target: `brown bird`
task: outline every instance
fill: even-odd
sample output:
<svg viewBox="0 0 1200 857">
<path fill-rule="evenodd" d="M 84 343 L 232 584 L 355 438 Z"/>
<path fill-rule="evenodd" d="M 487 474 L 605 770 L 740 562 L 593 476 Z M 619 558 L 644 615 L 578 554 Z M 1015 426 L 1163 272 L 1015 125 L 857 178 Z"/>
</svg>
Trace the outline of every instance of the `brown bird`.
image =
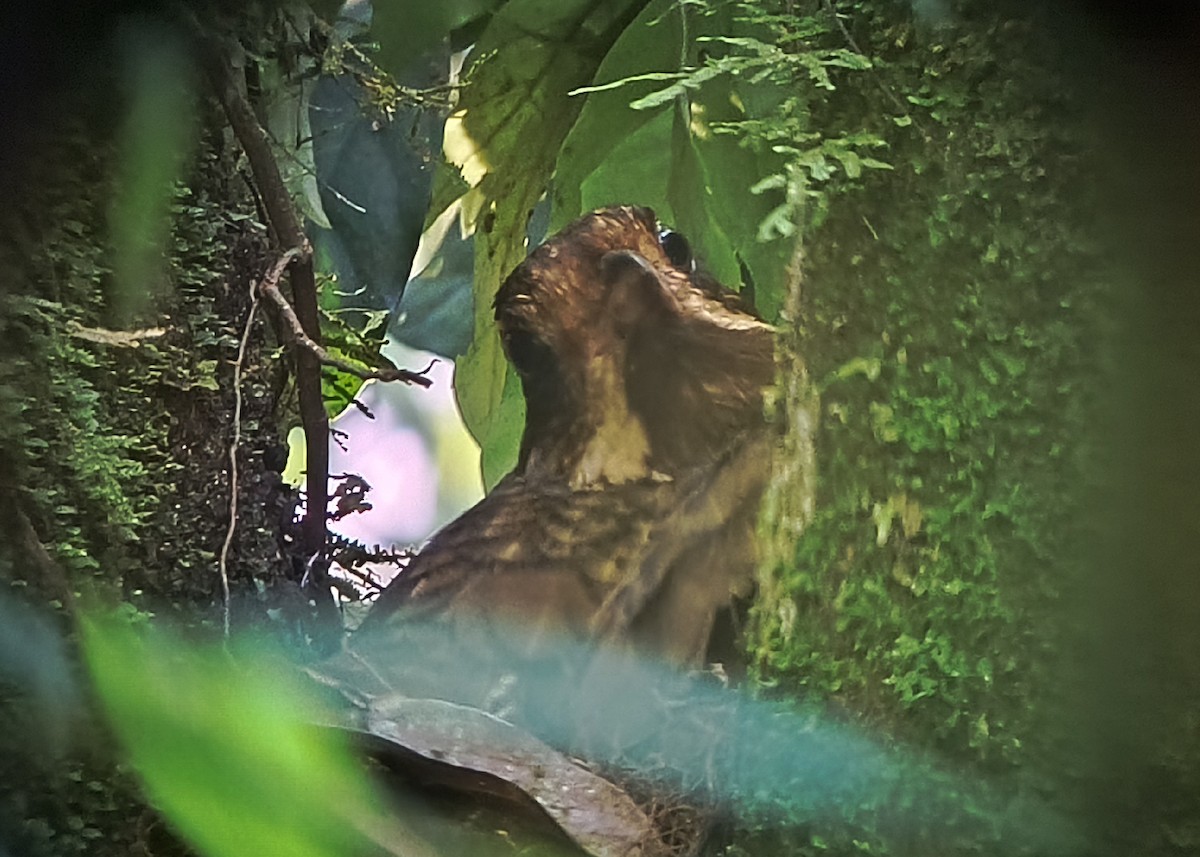
<svg viewBox="0 0 1200 857">
<path fill-rule="evenodd" d="M 753 525 L 768 467 L 762 392 L 774 375 L 772 329 L 740 305 L 739 296 L 699 270 L 683 237 L 662 228 L 649 208 L 620 207 L 598 211 L 577 220 L 537 249 L 507 278 L 496 296 L 495 315 L 504 346 L 522 381 L 527 417 L 517 466 L 486 498 L 439 532 L 379 598 L 353 647 L 379 646 L 426 619 L 457 641 L 478 639 L 480 656 L 500 669 L 506 659 L 545 655 L 564 639 L 617 642 L 680 666 L 700 666 L 711 654 L 719 617 L 751 590 L 754 564 Z M 450 666 L 435 672 L 451 683 Z"/>
</svg>

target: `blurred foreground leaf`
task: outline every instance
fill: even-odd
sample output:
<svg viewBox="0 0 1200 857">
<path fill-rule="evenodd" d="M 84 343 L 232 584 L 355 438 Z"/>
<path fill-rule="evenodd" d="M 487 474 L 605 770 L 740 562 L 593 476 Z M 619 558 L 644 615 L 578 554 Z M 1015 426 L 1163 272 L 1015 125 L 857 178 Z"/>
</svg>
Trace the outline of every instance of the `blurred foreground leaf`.
<svg viewBox="0 0 1200 857">
<path fill-rule="evenodd" d="M 409 617 L 391 627 L 362 630 L 338 655 L 306 668 L 312 679 L 343 697 L 331 723 L 357 732 L 364 748 L 386 764 L 467 801 L 486 796 L 490 806 L 502 805 L 509 826 L 531 800 L 575 843 L 592 855 L 609 855 L 659 852 L 651 841 L 673 823 L 658 810 L 673 805 L 697 808 L 701 822 L 722 816 L 759 831 L 811 830 L 837 846 L 830 853 L 867 853 L 853 842 L 901 841 L 913 845 L 894 854 L 977 854 L 984 843 L 1003 840 L 1006 854 L 1080 855 L 1085 845 L 1074 822 L 1003 774 L 986 777 L 849 721 L 819 702 L 781 702 L 730 689 L 706 673 L 682 674 L 666 664 L 567 635 L 543 634 L 532 657 L 528 626 L 500 621 L 466 628 Z M 747 852 L 758 854 L 810 853 L 788 849 Z M 501 710 L 503 721 L 486 712 Z"/>
<path fill-rule="evenodd" d="M 0 700 L 11 694 L 27 699 L 29 704 L 29 729 L 14 729 L 13 714 L 5 711 L 9 727 L 8 736 L 21 735 L 27 742 L 32 735 L 37 741 L 37 749 L 52 755 L 62 753 L 69 745 L 74 717 L 81 709 L 79 694 L 62 639 L 48 620 L 6 593 L 0 593 Z M 0 740 L 0 747 L 12 747 Z"/>
<path fill-rule="evenodd" d="M 129 24 L 121 33 L 123 83 L 127 101 L 119 135 L 121 161 L 109 218 L 114 268 L 112 301 L 115 316 L 122 321 L 140 316 L 167 284 L 163 268 L 164 255 L 171 232 L 171 206 L 177 182 L 182 176 L 194 139 L 194 106 L 191 93 L 193 71 L 178 33 L 163 27 L 145 24 Z"/>
<path fill-rule="evenodd" d="M 380 800 L 360 768 L 333 735 L 300 721 L 312 708 L 287 670 L 259 655 L 235 660 L 217 648 L 198 648 L 161 631 L 139 634 L 115 621 L 88 621 L 84 624 L 86 657 L 97 691 L 114 729 L 153 800 L 191 843 L 207 856 L 232 857 L 285 854 L 291 857 L 322 857 L 360 853 L 429 854 L 431 850 L 385 817 Z"/>
</svg>

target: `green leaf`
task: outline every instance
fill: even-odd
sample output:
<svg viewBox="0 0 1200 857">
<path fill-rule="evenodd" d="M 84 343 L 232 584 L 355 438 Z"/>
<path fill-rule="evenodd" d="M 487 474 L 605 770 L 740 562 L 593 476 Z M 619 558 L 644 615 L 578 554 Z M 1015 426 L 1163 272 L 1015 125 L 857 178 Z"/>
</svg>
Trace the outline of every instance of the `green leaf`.
<svg viewBox="0 0 1200 857">
<path fill-rule="evenodd" d="M 809 150 L 796 159 L 797 163 L 806 168 L 811 178 L 816 181 L 824 181 L 834 175 L 834 167 L 829 164 L 823 152 L 818 148 Z"/>
<path fill-rule="evenodd" d="M 668 177 L 672 118 L 670 106 L 640 111 L 632 109 L 630 103 L 655 91 L 654 82 L 679 79 L 683 43 L 678 11 L 667 11 L 669 4 L 660 0 L 652 0 L 620 35 L 594 73 L 597 82 L 586 97 L 576 96 L 581 110 L 557 157 L 550 229 L 556 230 L 597 204 L 595 200 L 646 205 L 667 219 L 665 185 Z M 621 199 L 605 192 L 606 183 L 615 191 L 633 190 L 620 181 L 632 164 L 615 156 L 614 146 L 623 146 L 636 137 L 637 154 L 646 157 L 662 172 L 652 181 Z M 639 164 L 632 168 L 645 173 L 653 169 Z M 584 201 L 585 181 L 589 197 Z M 654 130 L 642 130 L 652 124 Z"/>
<path fill-rule="evenodd" d="M 500 479 L 515 466 L 525 417 L 523 398 L 520 394 L 520 381 L 504 356 L 494 325 L 488 329 L 482 345 L 478 339 L 457 362 L 455 387 L 458 403 L 468 428 L 480 446 L 482 471 L 485 490 L 491 490 Z"/>
<path fill-rule="evenodd" d="M 770 212 L 758 225 L 757 236 L 759 241 L 766 242 L 776 238 L 787 238 L 793 236 L 797 231 L 797 227 L 793 219 L 793 208 L 789 203 L 779 206 Z"/>
<path fill-rule="evenodd" d="M 854 357 L 834 370 L 826 381 L 826 385 L 833 380 L 845 380 L 860 375 L 873 382 L 879 378 L 882 367 L 882 361 L 876 357 Z"/>
<path fill-rule="evenodd" d="M 728 242 L 737 261 L 744 264 L 753 279 L 758 311 L 768 320 L 775 320 L 784 300 L 786 288 L 785 273 L 793 243 L 785 238 L 763 240 L 759 228 L 786 199 L 789 184 L 762 186 L 761 177 L 783 175 L 785 159 L 769 151 L 757 151 L 742 144 L 737 135 L 698 134 L 692 139 L 701 169 L 706 212 Z M 696 95 L 694 102 L 709 125 L 746 118 L 748 109 L 760 114 L 776 109 L 774 101 L 760 87 L 726 78 L 717 80 Z M 727 283 L 734 284 L 741 279 L 741 269 L 729 272 Z M 696 130 L 697 124 L 694 120 L 689 126 Z"/>
<path fill-rule="evenodd" d="M 672 171 L 673 152 L 671 142 L 674 115 L 673 111 L 660 111 L 633 133 L 616 143 L 606 161 L 583 180 L 580 187 L 581 205 L 584 211 L 615 204 L 625 204 L 631 201 L 646 201 L 664 222 L 675 223 L 675 217 L 668 201 L 668 186 Z"/>
<path fill-rule="evenodd" d="M 113 299 L 116 317 L 125 321 L 144 312 L 167 281 L 161 268 L 170 236 L 171 208 L 177 181 L 181 178 L 194 142 L 194 106 L 187 96 L 192 83 L 187 47 L 175 33 L 149 22 L 130 26 L 123 34 L 120 57 L 128 106 L 118 134 L 119 167 L 109 217 L 113 248 Z"/>
<path fill-rule="evenodd" d="M 357 365 L 364 370 L 376 368 L 395 368 L 382 353 L 389 315 L 385 310 L 355 310 L 348 312 L 335 312 L 322 307 L 321 321 L 325 347 L 330 355 Z M 344 411 L 358 394 L 364 382 L 360 376 L 331 366 L 326 366 L 322 368 L 322 393 L 327 413 L 332 417 Z M 323 287 L 320 293 L 322 304 L 335 304 L 339 298 L 332 288 Z"/>
<path fill-rule="evenodd" d="M 752 194 L 760 194 L 768 190 L 779 189 L 785 189 L 787 186 L 787 179 L 785 175 L 780 173 L 767 176 L 749 188 Z"/>
<path fill-rule="evenodd" d="M 861 160 L 857 154 L 851 150 L 834 147 L 831 152 L 834 157 L 840 161 L 847 176 L 852 179 L 860 177 L 862 170 Z"/>
<path fill-rule="evenodd" d="M 227 653 L 215 648 L 202 649 L 159 631 L 140 635 L 116 620 L 85 620 L 83 624 L 86 661 L 107 716 L 151 798 L 190 842 L 209 857 L 258 857 L 263 854 L 287 854 L 293 857 L 331 857 L 367 851 L 386 822 L 382 803 L 345 748 L 325 732 L 299 721 L 303 712 L 316 710 L 278 664 L 254 656 L 236 665 Z M 403 831 L 390 831 L 395 845 L 411 838 Z"/>
<path fill-rule="evenodd" d="M 708 81 L 716 78 L 725 71 L 719 67 L 712 64 L 695 70 L 674 85 L 650 94 L 634 101 L 630 105 L 631 109 L 638 110 L 645 110 L 666 105 L 698 88 Z"/>
<path fill-rule="evenodd" d="M 673 225 L 684 232 L 700 251 L 706 268 L 720 281 L 732 287 L 741 283 L 740 267 L 735 248 L 716 209 L 721 200 L 714 188 L 715 178 L 704 162 L 689 119 L 687 106 L 681 104 L 675 108 L 671 142 L 672 166 L 667 199 L 675 215 Z M 749 199 L 749 181 L 743 189 L 743 194 Z"/>
<path fill-rule="evenodd" d="M 315 62 L 310 60 L 303 64 L 310 67 L 285 72 L 279 63 L 264 63 L 262 89 L 275 94 L 268 103 L 267 127 L 277 152 L 276 160 L 284 183 L 302 215 L 324 229 L 331 228 L 321 200 L 314 157 L 313 133 L 309 120 L 309 106 L 315 79 Z"/>
<path fill-rule="evenodd" d="M 866 70 L 872 68 L 873 64 L 869 58 L 857 52 L 842 48 L 830 51 L 822 61 L 829 66 L 840 67 L 855 70 Z"/>
</svg>

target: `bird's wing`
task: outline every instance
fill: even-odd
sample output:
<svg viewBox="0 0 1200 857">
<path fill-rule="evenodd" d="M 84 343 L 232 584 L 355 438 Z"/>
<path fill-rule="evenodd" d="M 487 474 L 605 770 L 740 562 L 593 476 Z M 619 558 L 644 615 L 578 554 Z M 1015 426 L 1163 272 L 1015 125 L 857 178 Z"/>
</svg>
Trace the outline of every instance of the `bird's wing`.
<svg viewBox="0 0 1200 857">
<path fill-rule="evenodd" d="M 558 631 L 587 634 L 591 616 L 615 586 L 625 585 L 641 561 L 651 529 L 667 515 L 677 488 L 673 484 L 651 479 L 595 490 L 572 490 L 564 485 L 528 484 L 523 478 L 511 476 L 502 481 L 490 495 L 439 532 L 378 599 L 363 629 L 400 621 L 453 617 L 528 623 L 548 622 Z"/>
</svg>

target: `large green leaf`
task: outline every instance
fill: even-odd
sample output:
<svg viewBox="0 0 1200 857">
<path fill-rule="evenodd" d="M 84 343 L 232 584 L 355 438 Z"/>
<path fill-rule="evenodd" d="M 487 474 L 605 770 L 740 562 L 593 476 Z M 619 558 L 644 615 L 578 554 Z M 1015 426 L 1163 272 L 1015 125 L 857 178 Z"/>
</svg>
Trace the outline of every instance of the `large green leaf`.
<svg viewBox="0 0 1200 857">
<path fill-rule="evenodd" d="M 421 236 L 432 185 L 431 154 L 441 149 L 443 119 L 437 110 L 405 102 L 398 103 L 386 121 L 362 106 L 372 97 L 369 89 L 351 74 L 321 76 L 313 87 L 311 107 L 312 151 L 320 186 L 320 201 L 331 229 L 309 229 L 323 272 L 337 273 L 339 298 L 333 306 L 395 310 L 404 292 Z M 448 51 L 443 72 L 428 58 L 406 71 L 405 82 L 411 86 L 433 86 L 443 82 L 448 71 Z"/>
<path fill-rule="evenodd" d="M 630 102 L 661 87 L 651 79 L 574 96 L 583 108 L 558 154 L 550 228 L 557 229 L 594 206 L 618 203 L 637 203 L 651 206 L 665 219 L 668 208 L 666 190 L 671 161 L 669 107 L 645 111 L 631 110 Z M 679 12 L 669 10 L 670 3 L 652 0 L 623 32 L 596 71 L 593 84 L 598 87 L 646 74 L 678 71 L 682 55 L 684 30 L 679 21 Z M 640 187 L 622 180 L 634 172 L 650 179 Z"/>
<path fill-rule="evenodd" d="M 783 201 L 783 188 L 754 193 L 750 190 L 766 176 L 783 172 L 784 157 L 771 152 L 754 150 L 743 144 L 736 135 L 715 133 L 719 123 L 769 115 L 774 108 L 773 99 L 780 96 L 777 88 L 773 94 L 765 94 L 763 86 L 721 76 L 706 84 L 691 100 L 692 113 L 703 118 L 692 123 L 691 141 L 700 173 L 698 185 L 703 188 L 704 211 L 732 247 L 739 261 L 749 272 L 754 283 L 758 309 L 768 321 L 776 319 L 786 291 L 785 271 L 794 243 L 782 237 L 763 242 L 759 237 L 759 226 Z M 757 111 L 748 117 L 746 110 Z"/>
<path fill-rule="evenodd" d="M 608 163 L 623 164 L 625 169 L 594 170 L 573 189 L 580 210 L 589 210 L 610 205 L 628 203 L 633 200 L 653 201 L 656 212 L 666 222 L 675 222 L 675 217 L 667 198 L 673 155 L 671 147 L 663 143 L 670 140 L 674 117 L 671 110 L 657 112 L 630 134 L 611 146 Z"/>
<path fill-rule="evenodd" d="M 483 334 L 483 344 L 478 340 L 456 364 L 455 387 L 460 408 L 467 426 L 480 447 L 481 469 L 485 490 L 489 490 L 516 465 L 525 416 L 525 408 L 519 379 L 507 362 L 494 329 L 489 327 Z"/>
<path fill-rule="evenodd" d="M 640 4 L 635 0 L 608 3 L 601 0 L 511 0 L 493 18 L 475 48 L 461 105 L 448 125 L 448 151 L 472 186 L 469 196 L 477 216 L 473 342 L 457 365 L 456 390 L 465 422 L 481 446 L 485 483 L 490 487 L 515 464 L 524 415 L 516 381 L 502 351 L 492 318 L 492 300 L 503 278 L 524 259 L 526 227 L 532 210 L 547 186 L 559 149 L 583 102 L 567 93 L 590 82 L 602 58 Z"/>
<path fill-rule="evenodd" d="M 191 843 L 209 857 L 258 857 L 265 854 L 286 854 L 290 857 L 335 857 L 380 848 L 413 855 L 428 851 L 386 818 L 381 802 L 351 755 L 331 735 L 299 721 L 301 712 L 314 710 L 276 662 L 252 658 L 235 663 L 222 649 L 201 649 L 161 632 L 139 634 L 116 620 L 84 622 L 85 654 L 96 689 L 116 733 L 152 799 Z"/>
<path fill-rule="evenodd" d="M 693 103 L 678 101 L 673 108 L 675 117 L 670 144 L 673 155 L 671 178 L 669 186 L 669 199 L 677 215 L 674 226 L 689 236 L 698 248 L 708 270 L 722 282 L 733 285 L 740 284 L 742 279 L 736 247 L 732 244 L 714 207 L 715 194 L 709 183 L 696 139 L 695 130 L 697 122 Z"/>
</svg>

